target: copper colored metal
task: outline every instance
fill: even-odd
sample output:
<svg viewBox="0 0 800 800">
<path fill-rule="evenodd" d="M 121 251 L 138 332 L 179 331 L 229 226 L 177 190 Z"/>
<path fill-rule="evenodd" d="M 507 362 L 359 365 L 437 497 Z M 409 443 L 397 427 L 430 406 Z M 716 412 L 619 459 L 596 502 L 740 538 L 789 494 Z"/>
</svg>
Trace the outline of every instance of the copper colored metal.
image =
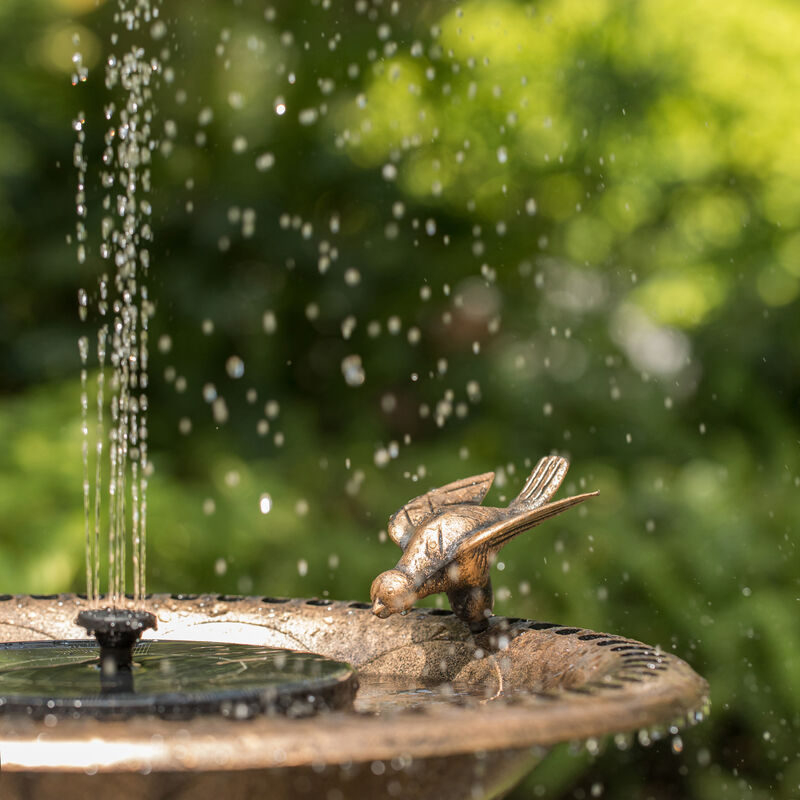
<svg viewBox="0 0 800 800">
<path fill-rule="evenodd" d="M 501 548 L 517 535 L 598 494 L 594 491 L 548 503 L 565 477 L 569 464 L 564 457 L 551 456 L 540 459 L 519 494 L 505 509 L 480 505 L 495 478 L 493 472 L 466 478 L 432 490 L 410 501 L 390 518 L 388 532 L 393 541 L 403 549 L 403 555 L 393 569 L 381 573 L 373 582 L 370 592 L 374 614 L 382 618 L 407 611 L 420 599 L 435 593 L 446 592 L 454 613 L 476 633 L 486 629 L 493 605 L 490 568 Z"/>
<path fill-rule="evenodd" d="M 158 619 L 158 638 L 247 643 L 309 651 L 356 666 L 361 682 L 353 710 L 294 720 L 269 716 L 243 721 L 204 717 L 187 722 L 148 718 L 101 722 L 89 719 L 35 720 L 0 715 L 1 786 L 3 800 L 74 800 L 113 788 L 117 798 L 232 798 L 405 797 L 459 800 L 464 797 L 492 798 L 511 787 L 554 743 L 691 723 L 701 717 L 707 703 L 708 685 L 681 660 L 632 639 L 549 623 L 493 617 L 486 631 L 474 636 L 451 612 L 420 609 L 384 620 L 374 617 L 368 604 L 279 598 L 157 595 L 148 599 L 147 607 Z M 0 598 L 0 640 L 79 639 L 84 633 L 73 621 L 89 604 L 77 596 L 65 595 L 45 599 L 26 596 Z"/>
</svg>

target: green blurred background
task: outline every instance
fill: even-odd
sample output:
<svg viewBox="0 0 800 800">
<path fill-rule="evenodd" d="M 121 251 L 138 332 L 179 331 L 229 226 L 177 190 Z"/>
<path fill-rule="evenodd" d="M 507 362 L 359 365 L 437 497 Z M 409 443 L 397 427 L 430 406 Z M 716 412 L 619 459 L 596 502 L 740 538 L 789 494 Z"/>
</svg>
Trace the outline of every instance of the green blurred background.
<svg viewBox="0 0 800 800">
<path fill-rule="evenodd" d="M 151 332 L 150 445 L 155 470 L 149 496 L 148 589 L 367 598 L 370 581 L 399 555 L 382 531 L 390 511 L 432 485 L 493 468 L 499 473 L 488 502 L 508 500 L 520 487 L 533 460 L 554 449 L 573 459 L 566 489 L 600 489 L 601 498 L 513 542 L 495 569 L 496 611 L 624 633 L 686 658 L 712 685 L 711 720 L 685 733 L 680 754 L 666 742 L 588 757 L 560 748 L 513 794 L 513 798 L 787 798 L 800 796 L 800 592 L 795 523 L 800 513 L 800 225 L 800 7 L 795 1 L 579 0 L 445 2 L 172 0 L 161 10 L 167 29 L 144 27 L 134 37 L 163 60 L 155 126 L 151 295 L 158 307 Z M 105 58 L 129 44 L 109 45 L 115 5 L 91 0 L 5 0 L 0 7 L 0 439 L 0 592 L 42 593 L 84 589 L 77 338 L 96 329 L 76 316 L 76 289 L 96 290 L 100 214 Z M 90 242 L 84 265 L 75 258 L 75 183 L 71 121 L 82 110 L 86 116 Z M 90 80 L 70 86 L 75 33 Z M 227 407 L 224 425 L 203 397 L 209 383 Z M 225 366 L 233 355 L 244 362 L 244 376 L 232 378 Z M 259 510 L 265 492 L 273 501 L 268 515 Z"/>
</svg>

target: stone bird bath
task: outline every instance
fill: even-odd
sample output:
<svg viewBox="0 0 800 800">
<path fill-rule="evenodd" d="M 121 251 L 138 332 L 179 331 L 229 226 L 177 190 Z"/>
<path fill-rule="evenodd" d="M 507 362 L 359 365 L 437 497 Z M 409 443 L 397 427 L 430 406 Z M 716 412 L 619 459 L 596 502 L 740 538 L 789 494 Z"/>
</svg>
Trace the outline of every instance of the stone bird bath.
<svg viewBox="0 0 800 800">
<path fill-rule="evenodd" d="M 302 718 L 266 714 L 243 720 L 199 715 L 189 719 L 165 719 L 156 714 L 119 719 L 69 718 L 0 713 L 0 784 L 3 800 L 74 800 L 112 791 L 116 797 L 146 800 L 323 798 L 327 799 L 396 797 L 445 800 L 500 797 L 537 763 L 552 745 L 566 741 L 584 742 L 622 733 L 664 734 L 702 719 L 708 703 L 708 685 L 684 661 L 642 643 L 615 635 L 541 621 L 493 617 L 486 631 L 475 635 L 449 611 L 420 609 L 382 621 L 363 603 L 261 597 L 154 595 L 145 604 L 158 620 L 158 632 L 148 631 L 139 648 L 149 639 L 239 643 L 306 651 L 351 664 L 357 670 L 359 687 L 351 706 Z M 42 596 L 0 596 L 0 642 L 66 640 L 86 637 L 74 621 L 88 602 L 76 595 Z"/>
</svg>

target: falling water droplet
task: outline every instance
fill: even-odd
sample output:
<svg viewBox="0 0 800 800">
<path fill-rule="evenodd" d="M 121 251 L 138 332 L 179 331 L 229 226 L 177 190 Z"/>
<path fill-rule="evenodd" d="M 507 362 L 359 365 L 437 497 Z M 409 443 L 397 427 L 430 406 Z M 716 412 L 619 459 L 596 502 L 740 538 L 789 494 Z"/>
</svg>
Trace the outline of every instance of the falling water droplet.
<svg viewBox="0 0 800 800">
<path fill-rule="evenodd" d="M 212 403 L 217 397 L 217 391 L 215 386 L 211 383 L 206 383 L 202 388 L 202 395 L 204 400 L 208 403 Z"/>
<path fill-rule="evenodd" d="M 86 291 L 81 288 L 78 293 L 78 299 L 79 317 L 81 321 L 85 321 L 87 317 L 88 299 Z"/>
<path fill-rule="evenodd" d="M 240 357 L 233 355 L 227 359 L 225 368 L 228 375 L 233 379 L 239 379 L 244 375 L 245 369 L 244 361 Z"/>
<path fill-rule="evenodd" d="M 274 166 L 275 158 L 273 154 L 269 152 L 265 152 L 258 156 L 255 162 L 256 169 L 261 172 L 265 172 L 269 170 Z"/>
<path fill-rule="evenodd" d="M 366 376 L 360 355 L 353 354 L 345 357 L 341 363 L 341 370 L 347 385 L 354 387 L 361 386 L 365 381 Z"/>
</svg>

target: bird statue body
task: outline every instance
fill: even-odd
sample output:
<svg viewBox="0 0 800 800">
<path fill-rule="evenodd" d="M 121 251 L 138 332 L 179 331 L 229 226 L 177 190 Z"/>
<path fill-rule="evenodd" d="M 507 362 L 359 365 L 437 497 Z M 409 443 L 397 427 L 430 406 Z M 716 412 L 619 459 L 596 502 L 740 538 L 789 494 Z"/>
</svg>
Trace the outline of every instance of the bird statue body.
<svg viewBox="0 0 800 800">
<path fill-rule="evenodd" d="M 433 490 L 410 501 L 389 519 L 388 534 L 404 551 L 395 568 L 382 573 L 373 582 L 370 593 L 373 613 L 382 618 L 408 611 L 417 600 L 434 593 L 445 592 L 455 614 L 477 632 L 486 629 L 493 604 L 490 569 L 500 549 L 518 534 L 594 496 L 597 492 L 583 494 L 553 502 L 548 502 L 564 479 L 569 465 L 566 459 L 556 456 L 541 458 L 518 495 L 505 509 L 480 505 L 492 483 L 495 474 L 491 472 L 464 479 Z"/>
</svg>

